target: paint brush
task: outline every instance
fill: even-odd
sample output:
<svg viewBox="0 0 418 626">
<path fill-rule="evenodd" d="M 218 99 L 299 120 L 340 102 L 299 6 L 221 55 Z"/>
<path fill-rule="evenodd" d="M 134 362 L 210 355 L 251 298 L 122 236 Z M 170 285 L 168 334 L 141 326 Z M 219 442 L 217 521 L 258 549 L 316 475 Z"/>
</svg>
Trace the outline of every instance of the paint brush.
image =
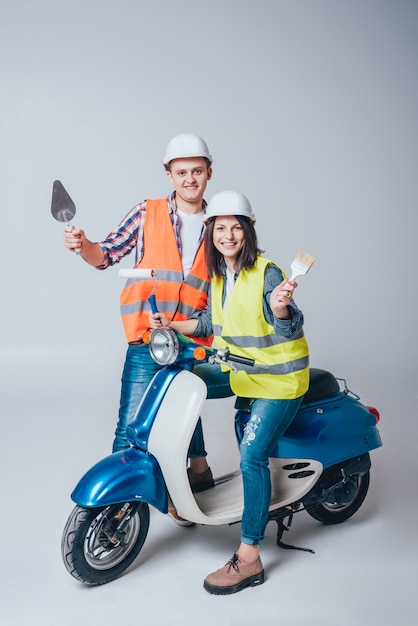
<svg viewBox="0 0 418 626">
<path fill-rule="evenodd" d="M 313 264 L 315 260 L 312 256 L 303 252 L 299 252 L 291 264 L 291 274 L 290 281 L 294 281 L 298 277 L 306 274 L 309 270 Z"/>
</svg>

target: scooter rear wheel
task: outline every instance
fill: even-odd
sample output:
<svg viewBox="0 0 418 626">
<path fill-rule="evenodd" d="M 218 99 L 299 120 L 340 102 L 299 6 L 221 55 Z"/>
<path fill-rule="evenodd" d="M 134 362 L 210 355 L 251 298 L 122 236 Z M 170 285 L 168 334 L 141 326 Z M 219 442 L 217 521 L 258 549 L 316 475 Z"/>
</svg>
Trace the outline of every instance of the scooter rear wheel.
<svg viewBox="0 0 418 626">
<path fill-rule="evenodd" d="M 356 513 L 364 501 L 368 491 L 370 479 L 370 473 L 368 470 L 365 474 L 349 477 L 356 482 L 356 488 L 353 496 L 349 503 L 342 504 L 332 501 L 327 501 L 323 503 L 307 507 L 306 510 L 309 515 L 315 519 L 325 524 L 336 524 L 344 522 Z"/>
<path fill-rule="evenodd" d="M 141 550 L 146 538 L 149 527 L 149 506 L 145 503 L 124 503 L 120 504 L 89 509 L 77 505 L 70 515 L 64 530 L 61 544 L 62 556 L 66 569 L 74 578 L 88 585 L 99 585 L 112 581 L 122 574 L 133 562 Z"/>
</svg>

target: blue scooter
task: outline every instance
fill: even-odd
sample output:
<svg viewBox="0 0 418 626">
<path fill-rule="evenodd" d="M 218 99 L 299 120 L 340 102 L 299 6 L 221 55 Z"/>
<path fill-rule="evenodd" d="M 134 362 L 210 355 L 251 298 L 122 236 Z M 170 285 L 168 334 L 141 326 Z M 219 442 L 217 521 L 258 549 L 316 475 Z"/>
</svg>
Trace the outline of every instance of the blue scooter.
<svg viewBox="0 0 418 626">
<path fill-rule="evenodd" d="M 114 580 L 128 568 L 139 554 L 146 539 L 150 522 L 149 505 L 166 515 L 170 498 L 181 517 L 193 524 L 213 525 L 232 524 L 240 521 L 243 508 L 242 478 L 239 470 L 216 478 L 214 488 L 198 493 L 192 493 L 187 474 L 187 454 L 190 441 L 207 395 L 206 385 L 192 370 L 195 363 L 225 364 L 234 369 L 234 363 L 253 363 L 224 350 L 203 347 L 169 328 L 163 327 L 146 334 L 150 353 L 161 368 L 155 375 L 141 401 L 135 418 L 126 431 L 131 448 L 110 455 L 98 462 L 80 479 L 71 496 L 76 505 L 68 519 L 62 536 L 62 556 L 66 568 L 73 577 L 88 585 L 100 585 Z M 304 511 L 324 524 L 341 523 L 354 515 L 365 499 L 369 485 L 371 463 L 369 452 L 383 445 L 377 426 L 379 412 L 362 404 L 341 379 L 337 379 L 328 371 L 310 368 L 310 388 L 297 415 L 271 452 L 270 464 L 272 491 L 269 518 L 277 523 L 277 544 L 282 547 L 300 549 L 282 543 L 282 533 L 290 527 L 294 513 Z M 251 410 L 251 399 L 236 398 L 235 436 L 240 441 Z"/>
</svg>

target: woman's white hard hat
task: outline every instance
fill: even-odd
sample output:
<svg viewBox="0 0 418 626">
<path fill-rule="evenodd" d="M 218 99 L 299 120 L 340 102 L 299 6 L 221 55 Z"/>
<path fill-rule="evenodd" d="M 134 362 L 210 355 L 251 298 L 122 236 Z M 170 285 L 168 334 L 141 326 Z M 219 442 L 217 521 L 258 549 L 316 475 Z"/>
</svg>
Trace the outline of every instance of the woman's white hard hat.
<svg viewBox="0 0 418 626">
<path fill-rule="evenodd" d="M 239 192 L 233 191 L 221 191 L 213 196 L 207 205 L 204 220 L 205 222 L 212 217 L 219 216 L 224 216 L 235 215 L 244 216 L 248 218 L 254 223 L 256 219 L 249 201 L 245 195 Z"/>
<path fill-rule="evenodd" d="M 199 136 L 187 133 L 183 133 L 176 136 L 168 143 L 163 161 L 163 165 L 168 165 L 173 159 L 182 158 L 203 157 L 209 160 L 212 165 L 213 160 L 206 142 Z"/>
</svg>

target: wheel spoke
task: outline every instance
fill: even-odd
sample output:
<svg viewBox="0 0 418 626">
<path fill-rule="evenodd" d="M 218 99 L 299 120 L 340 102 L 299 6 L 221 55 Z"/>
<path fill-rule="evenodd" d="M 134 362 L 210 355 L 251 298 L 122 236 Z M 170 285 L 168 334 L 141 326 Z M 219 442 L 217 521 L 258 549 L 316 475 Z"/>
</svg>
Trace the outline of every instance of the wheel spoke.
<svg viewBox="0 0 418 626">
<path fill-rule="evenodd" d="M 63 533 L 62 546 L 62 554 L 65 565 L 70 574 L 79 580 L 88 584 L 101 584 L 111 581 L 122 573 L 133 561 L 140 551 L 147 536 L 149 525 L 149 506 L 145 503 L 128 503 L 92 509 L 76 506 L 69 518 Z"/>
</svg>

